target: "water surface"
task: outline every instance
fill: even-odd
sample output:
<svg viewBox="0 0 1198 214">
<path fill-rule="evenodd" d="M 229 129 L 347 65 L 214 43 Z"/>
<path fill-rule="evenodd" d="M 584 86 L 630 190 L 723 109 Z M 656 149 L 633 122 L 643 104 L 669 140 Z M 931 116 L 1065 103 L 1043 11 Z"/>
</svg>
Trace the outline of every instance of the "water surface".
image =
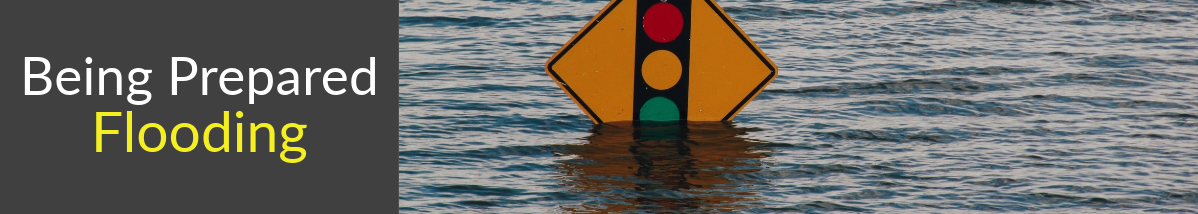
<svg viewBox="0 0 1198 214">
<path fill-rule="evenodd" d="M 1198 212 L 1198 51 L 1198 1 L 955 1 L 947 0 L 872 1 L 717 1 L 779 67 L 779 76 L 731 122 L 634 128 L 623 124 L 594 125 L 544 71 L 544 62 L 606 5 L 608 1 L 472 0 L 400 0 L 398 23 L 399 81 L 398 212 L 464 213 L 627 212 L 779 212 L 968 213 L 986 211 L 1076 213 Z"/>
</svg>

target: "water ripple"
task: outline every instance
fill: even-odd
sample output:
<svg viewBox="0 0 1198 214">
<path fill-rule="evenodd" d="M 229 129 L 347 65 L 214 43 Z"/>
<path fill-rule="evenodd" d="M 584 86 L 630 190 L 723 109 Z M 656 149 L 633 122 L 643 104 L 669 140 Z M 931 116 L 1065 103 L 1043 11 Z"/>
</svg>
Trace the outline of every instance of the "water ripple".
<svg viewBox="0 0 1198 214">
<path fill-rule="evenodd" d="M 1162 0 L 1034 0 L 792 1 L 720 0 L 719 4 L 779 67 L 779 76 L 729 124 L 693 124 L 686 127 L 629 128 L 616 124 L 595 125 L 544 72 L 544 63 L 609 1 L 589 0 L 399 0 L 398 26 L 399 80 L 398 192 L 400 213 L 622 213 L 942 213 L 1013 212 L 1077 213 L 1198 213 L 1198 114 L 1198 2 Z"/>
</svg>

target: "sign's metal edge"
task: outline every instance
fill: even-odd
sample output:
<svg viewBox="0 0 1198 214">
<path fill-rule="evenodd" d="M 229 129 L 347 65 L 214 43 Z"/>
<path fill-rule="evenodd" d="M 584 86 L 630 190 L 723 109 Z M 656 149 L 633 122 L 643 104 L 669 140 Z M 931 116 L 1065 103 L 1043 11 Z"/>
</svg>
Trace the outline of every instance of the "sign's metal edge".
<svg viewBox="0 0 1198 214">
<path fill-rule="evenodd" d="M 587 105 L 585 103 L 569 85 L 564 83 L 562 79 L 553 68 L 552 66 L 567 52 L 598 24 L 600 20 L 606 17 L 622 0 L 614 0 L 605 7 L 600 14 L 593 18 L 584 29 L 574 36 L 567 45 L 557 52 L 546 64 L 546 71 L 555 79 L 555 83 L 566 90 L 574 101 L 582 107 L 595 124 L 602 124 L 603 122 L 601 118 Z"/>
<path fill-rule="evenodd" d="M 751 93 L 750 93 L 727 114 L 721 121 L 729 121 L 745 107 L 745 105 L 758 95 L 777 75 L 777 66 L 770 60 L 765 55 L 755 43 L 751 41 L 745 33 L 728 17 L 726 12 L 712 0 L 704 0 L 720 17 L 741 39 L 745 43 L 770 70 L 770 74 L 757 85 Z"/>
</svg>

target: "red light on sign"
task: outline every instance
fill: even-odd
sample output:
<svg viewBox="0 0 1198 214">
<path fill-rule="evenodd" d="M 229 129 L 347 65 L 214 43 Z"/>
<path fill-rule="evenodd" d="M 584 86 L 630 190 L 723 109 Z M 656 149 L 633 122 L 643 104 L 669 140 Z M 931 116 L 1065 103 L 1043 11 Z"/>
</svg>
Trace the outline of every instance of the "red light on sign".
<svg viewBox="0 0 1198 214">
<path fill-rule="evenodd" d="M 643 20 L 643 26 L 646 34 L 653 40 L 660 43 L 664 43 L 672 41 L 681 33 L 683 26 L 683 17 L 679 9 L 671 3 L 661 2 L 650 7 L 645 13 Z"/>
</svg>

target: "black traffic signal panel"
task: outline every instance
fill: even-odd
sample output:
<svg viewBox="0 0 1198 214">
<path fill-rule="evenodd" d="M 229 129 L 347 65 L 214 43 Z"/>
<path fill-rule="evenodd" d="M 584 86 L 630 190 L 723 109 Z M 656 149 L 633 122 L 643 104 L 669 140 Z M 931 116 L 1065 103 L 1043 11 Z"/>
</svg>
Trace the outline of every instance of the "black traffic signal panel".
<svg viewBox="0 0 1198 214">
<path fill-rule="evenodd" d="M 652 0 L 648 1 L 638 1 L 637 9 L 636 58 L 633 102 L 635 111 L 633 117 L 638 123 L 647 122 L 673 122 L 684 123 L 687 117 L 688 91 L 689 87 L 690 21 L 691 1 L 687 0 L 659 1 Z"/>
</svg>

